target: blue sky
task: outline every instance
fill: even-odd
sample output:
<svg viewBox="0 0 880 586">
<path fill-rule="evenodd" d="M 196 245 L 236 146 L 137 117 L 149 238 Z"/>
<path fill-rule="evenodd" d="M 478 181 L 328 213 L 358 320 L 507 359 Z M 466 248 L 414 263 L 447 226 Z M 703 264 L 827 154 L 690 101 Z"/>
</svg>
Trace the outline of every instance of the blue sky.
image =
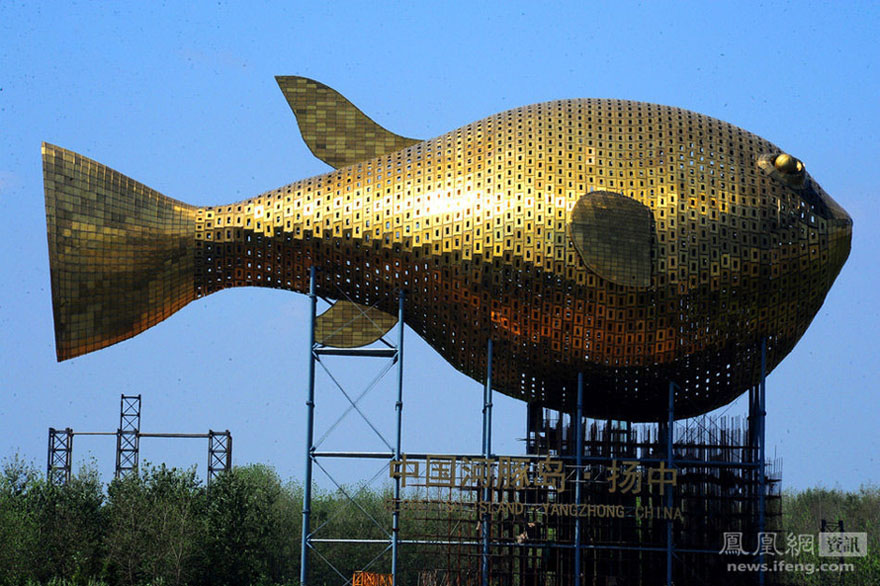
<svg viewBox="0 0 880 586">
<path fill-rule="evenodd" d="M 45 467 L 47 428 L 70 426 L 79 431 L 116 430 L 120 393 L 144 395 L 143 432 L 205 432 L 210 428 L 233 431 L 236 461 L 273 464 L 284 478 L 301 477 L 304 430 L 303 402 L 307 349 L 307 298 L 284 291 L 246 289 L 225 291 L 193 303 L 158 326 L 114 347 L 60 364 L 55 361 L 40 152 L 44 140 L 89 156 L 171 197 L 199 205 L 228 203 L 329 169 L 307 151 L 273 75 L 306 75 L 336 88 L 384 126 L 403 135 L 428 138 L 504 109 L 551 99 L 579 97 L 623 98 L 674 105 L 720 118 L 763 136 L 804 161 L 819 182 L 855 220 L 852 254 L 805 337 L 768 380 L 768 451 L 783 458 L 784 487 L 837 486 L 849 489 L 880 480 L 880 427 L 876 424 L 880 385 L 880 310 L 877 303 L 880 218 L 877 199 L 880 78 L 876 41 L 880 12 L 875 3 L 533 3 L 173 3 L 0 3 L 0 8 L 0 235 L 0 459 L 18 454 Z M 406 345 L 405 450 L 479 452 L 481 391 L 408 330 Z M 205 469 L 205 442 L 144 439 L 141 459 Z M 502 396 L 495 401 L 495 451 L 521 453 L 525 405 Z M 81 437 L 76 440 L 75 459 L 94 458 L 107 479 L 113 473 L 114 439 Z M 334 447 L 374 447 L 361 424 L 354 421 L 325 444 Z M 319 399 L 319 427 L 343 403 L 326 385 Z M 390 384 L 370 395 L 370 409 L 389 404 Z M 726 415 L 746 415 L 741 399 L 727 408 Z M 365 472 L 349 469 L 342 474 L 349 482 Z"/>
</svg>

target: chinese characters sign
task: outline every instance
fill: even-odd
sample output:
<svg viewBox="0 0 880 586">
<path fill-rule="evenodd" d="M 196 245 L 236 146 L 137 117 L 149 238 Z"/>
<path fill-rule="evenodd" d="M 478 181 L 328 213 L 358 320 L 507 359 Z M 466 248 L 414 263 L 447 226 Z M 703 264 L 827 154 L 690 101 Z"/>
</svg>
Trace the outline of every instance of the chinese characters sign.
<svg viewBox="0 0 880 586">
<path fill-rule="evenodd" d="M 566 489 L 564 460 L 550 458 L 536 459 L 501 456 L 496 458 L 464 457 L 452 455 L 427 455 L 423 458 L 410 458 L 405 455 L 398 460 L 391 460 L 388 476 L 400 479 L 404 488 L 408 482 L 429 488 L 445 488 L 474 489 L 481 488 L 518 490 L 532 488 L 552 490 L 561 493 Z M 678 481 L 678 469 L 668 468 L 662 460 L 657 466 L 646 466 L 636 460 L 619 460 L 613 459 L 604 476 L 608 483 L 608 493 L 640 495 L 644 489 L 653 493 L 656 486 L 660 495 L 665 494 L 666 486 L 675 487 Z M 573 477 L 575 467 L 570 467 L 569 474 Z M 603 480 L 597 476 L 594 480 Z"/>
<path fill-rule="evenodd" d="M 393 460 L 390 464 L 389 474 L 391 478 L 400 478 L 402 486 L 406 486 L 408 481 L 417 483 L 426 487 L 470 489 L 480 488 L 511 489 L 543 488 L 561 492 L 565 490 L 565 474 L 563 461 L 549 457 L 539 460 L 511 457 L 483 458 L 460 457 L 449 455 L 428 455 L 423 459 L 414 459 L 404 456 L 399 460 Z"/>
</svg>

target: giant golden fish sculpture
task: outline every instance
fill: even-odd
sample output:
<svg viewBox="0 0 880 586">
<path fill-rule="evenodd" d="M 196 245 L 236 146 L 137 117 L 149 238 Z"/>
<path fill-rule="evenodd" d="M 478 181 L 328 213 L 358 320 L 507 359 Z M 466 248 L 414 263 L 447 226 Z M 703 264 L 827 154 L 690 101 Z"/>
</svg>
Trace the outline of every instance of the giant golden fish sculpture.
<svg viewBox="0 0 880 586">
<path fill-rule="evenodd" d="M 584 372 L 587 415 L 634 420 L 664 419 L 668 381 L 677 382 L 676 416 L 699 414 L 729 402 L 759 381 L 761 346 L 765 340 L 767 372 L 790 352 L 820 307 L 850 251 L 852 219 L 808 174 L 802 162 L 765 140 L 723 121 L 677 108 L 623 100 L 573 99 L 529 105 L 490 116 L 430 140 L 409 139 L 383 129 L 331 88 L 303 77 L 278 77 L 311 152 L 335 169 L 232 204 L 199 207 L 171 199 L 90 159 L 47 143 L 42 146 L 57 353 L 59 361 L 94 351 L 133 336 L 163 320 L 193 300 L 229 287 L 258 286 L 308 292 L 310 267 L 316 267 L 316 293 L 339 302 L 317 320 L 317 341 L 332 346 L 359 346 L 375 340 L 394 324 L 399 291 L 405 291 L 405 322 L 459 370 L 480 381 L 485 380 L 488 339 L 494 341 L 493 384 L 499 392 L 555 408 L 573 409 L 577 373 Z"/>
</svg>

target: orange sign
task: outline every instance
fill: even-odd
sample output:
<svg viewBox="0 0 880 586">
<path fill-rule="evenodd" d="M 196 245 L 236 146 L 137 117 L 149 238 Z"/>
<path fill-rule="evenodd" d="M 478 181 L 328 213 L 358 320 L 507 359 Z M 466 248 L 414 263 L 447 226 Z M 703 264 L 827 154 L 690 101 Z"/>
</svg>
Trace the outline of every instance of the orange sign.
<svg viewBox="0 0 880 586">
<path fill-rule="evenodd" d="M 354 573 L 352 582 L 352 586 L 392 586 L 392 578 L 391 574 L 381 574 L 370 572 L 359 571 Z"/>
</svg>

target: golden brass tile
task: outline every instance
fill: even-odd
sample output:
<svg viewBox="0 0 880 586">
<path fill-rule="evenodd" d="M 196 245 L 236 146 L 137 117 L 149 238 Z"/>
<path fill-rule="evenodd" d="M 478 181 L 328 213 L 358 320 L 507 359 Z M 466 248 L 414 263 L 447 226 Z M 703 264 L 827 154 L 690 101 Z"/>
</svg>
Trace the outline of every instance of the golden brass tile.
<svg viewBox="0 0 880 586">
<path fill-rule="evenodd" d="M 398 290 L 406 289 L 405 321 L 456 368 L 480 381 L 485 376 L 487 339 L 494 339 L 496 388 L 507 395 L 571 410 L 577 372 L 585 372 L 588 414 L 635 420 L 663 417 L 669 379 L 682 386 L 675 413 L 680 416 L 698 414 L 729 402 L 759 379 L 761 339 L 767 338 L 770 370 L 792 349 L 817 312 L 849 252 L 852 221 L 795 160 L 774 163 L 783 150 L 761 138 L 722 121 L 677 108 L 620 100 L 578 99 L 535 104 L 499 113 L 427 141 L 408 140 L 381 128 L 330 88 L 303 78 L 277 78 L 312 151 L 337 169 L 229 205 L 195 208 L 163 196 L 91 160 L 50 145 L 44 145 L 44 173 L 58 359 L 73 357 L 125 339 L 169 316 L 191 300 L 231 286 L 262 286 L 306 292 L 310 266 L 318 269 L 317 293 L 396 315 Z M 389 325 L 341 313 L 328 316 L 320 337 L 329 344 L 358 345 Z"/>
</svg>

